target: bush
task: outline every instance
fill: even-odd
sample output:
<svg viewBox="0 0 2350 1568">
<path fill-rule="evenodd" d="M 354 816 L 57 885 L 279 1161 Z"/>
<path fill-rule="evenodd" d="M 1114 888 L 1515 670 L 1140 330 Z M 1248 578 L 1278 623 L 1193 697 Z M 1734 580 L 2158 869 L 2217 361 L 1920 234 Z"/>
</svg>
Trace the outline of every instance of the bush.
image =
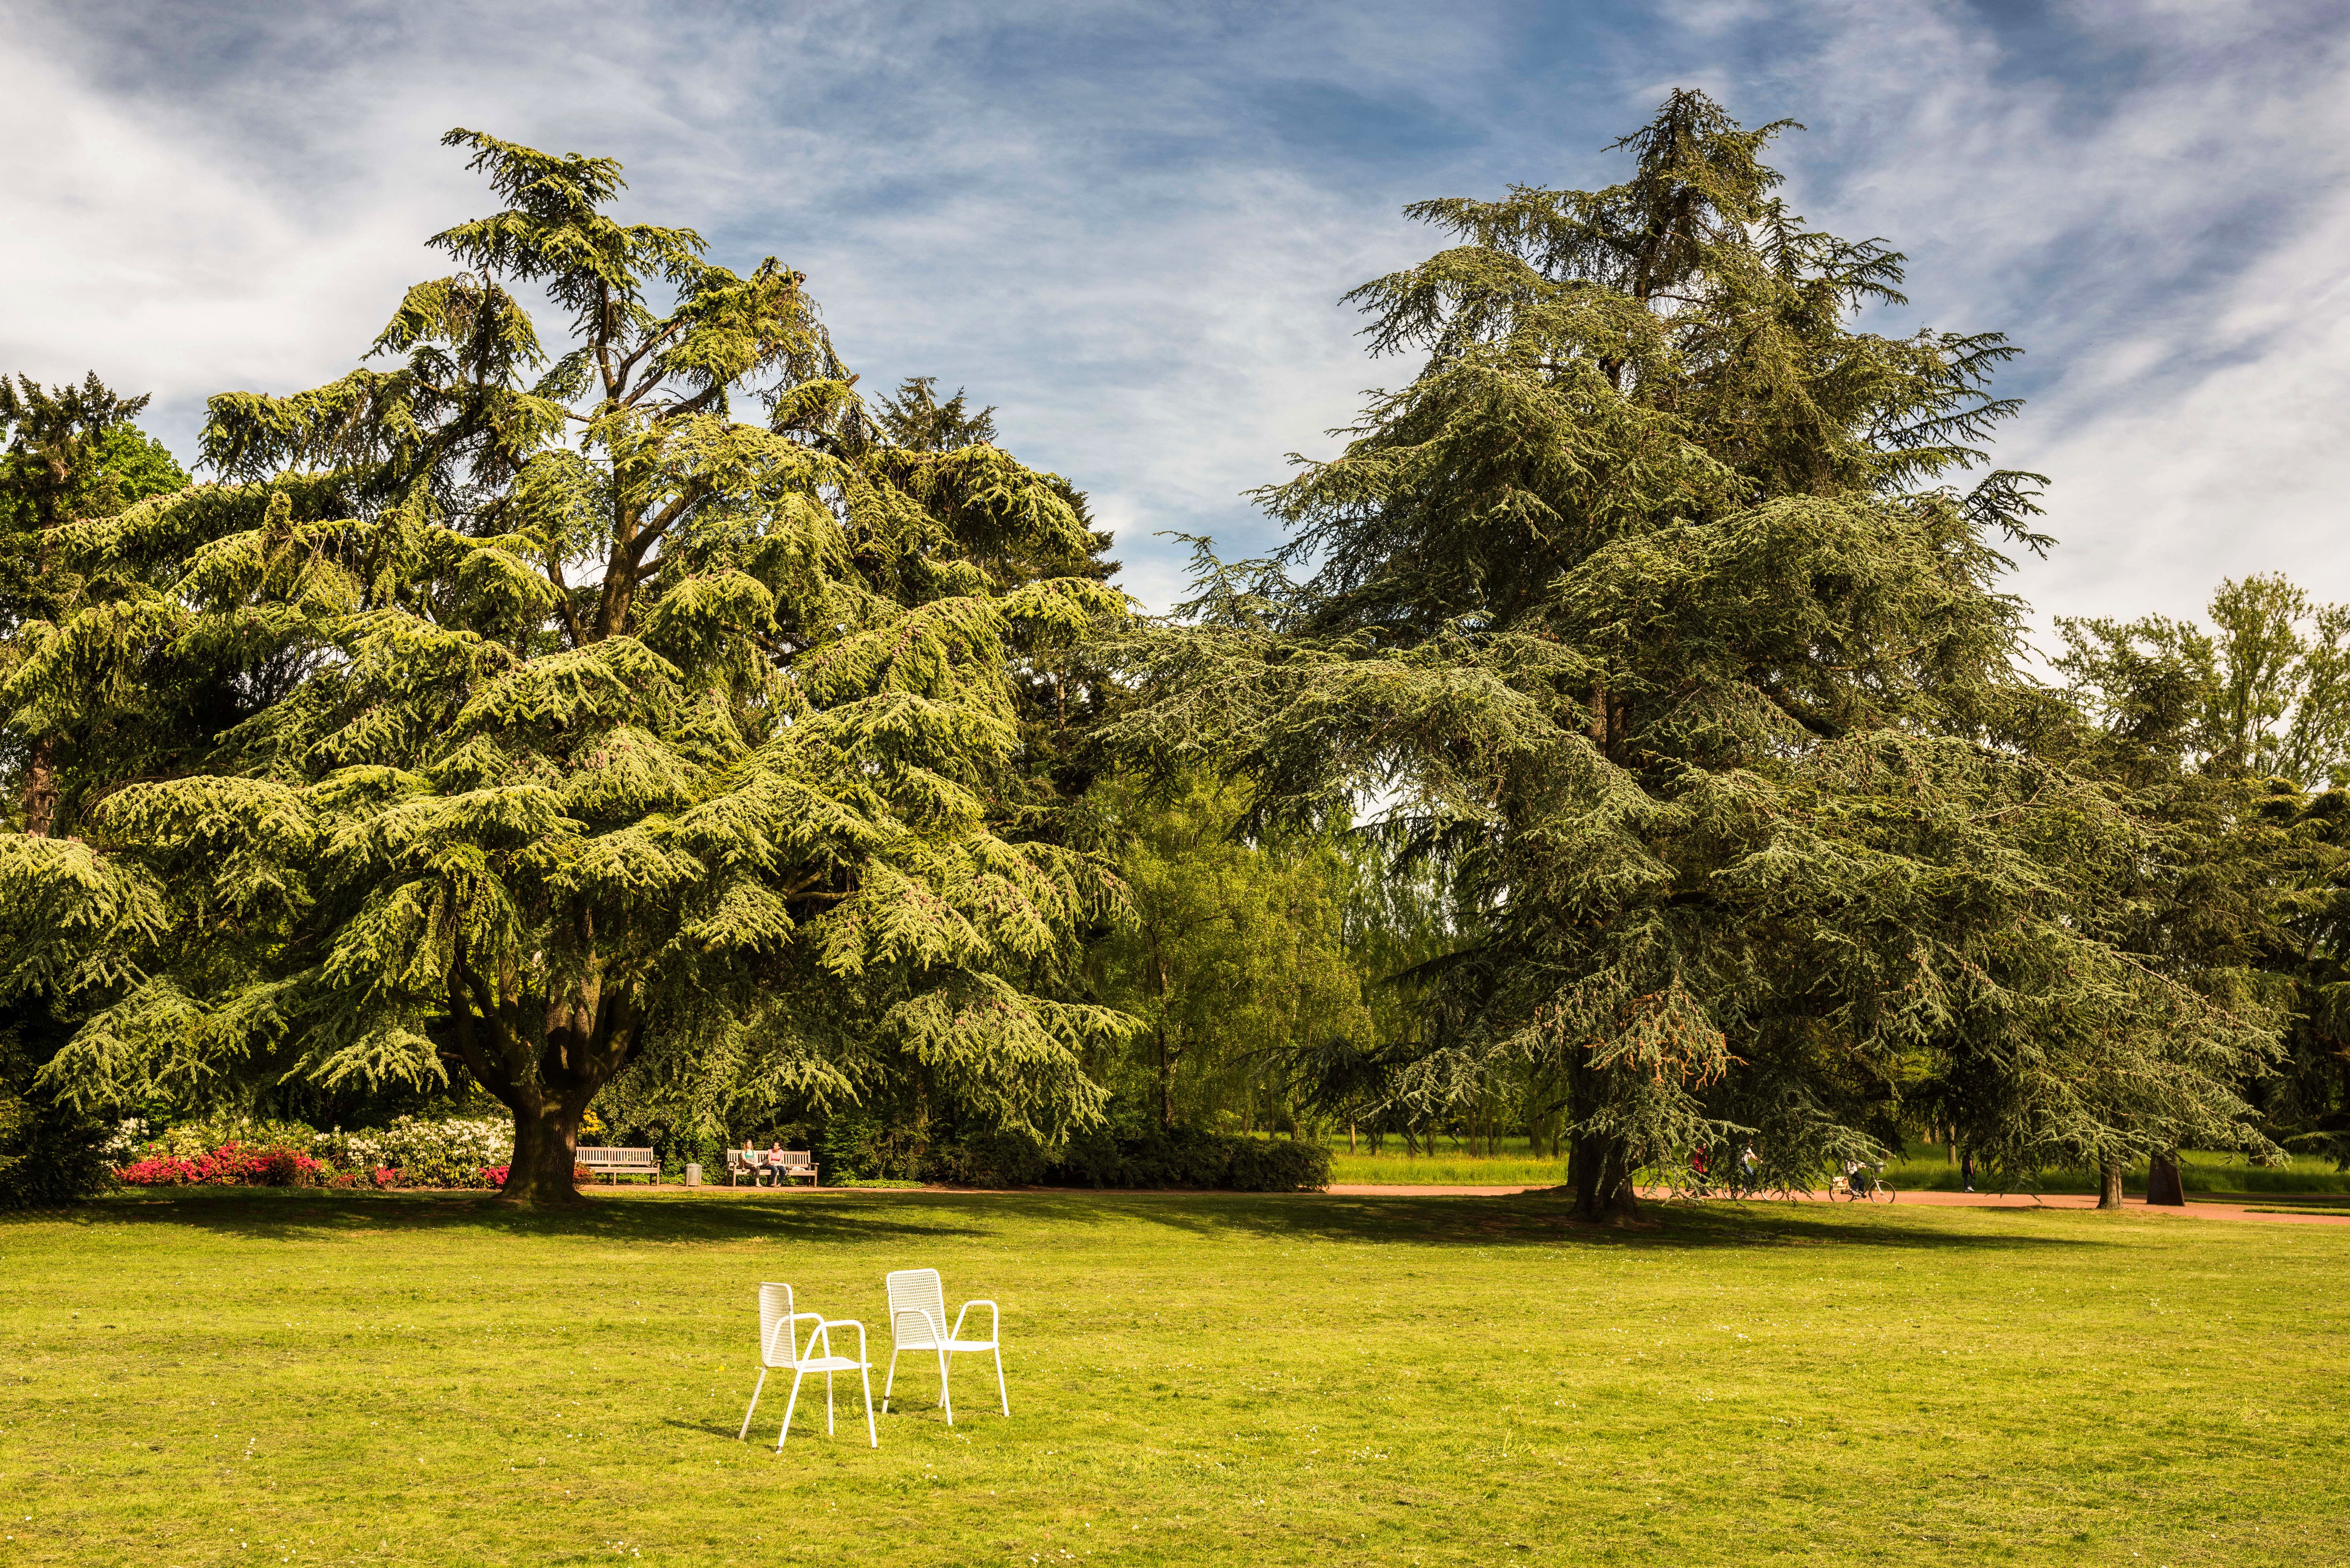
<svg viewBox="0 0 2350 1568">
<path fill-rule="evenodd" d="M 1023 1133 L 996 1130 L 935 1147 L 924 1164 L 930 1179 L 961 1185 L 997 1188 L 1033 1187 L 1045 1179 L 1048 1161 L 1034 1138 Z"/>
<path fill-rule="evenodd" d="M 116 1179 L 127 1184 L 143 1186 L 223 1185 L 304 1186 L 320 1179 L 321 1162 L 289 1147 L 249 1149 L 232 1142 L 194 1158 L 157 1151 L 115 1171 Z"/>
<path fill-rule="evenodd" d="M 15 1028 L 0 1029 L 0 1210 L 57 1207 L 106 1189 L 114 1160 L 102 1151 L 107 1129 L 91 1116 L 57 1100 L 30 1083 L 39 1063 L 22 1047 Z"/>
<path fill-rule="evenodd" d="M 1330 1157 L 1318 1144 L 1217 1133 L 1194 1127 L 1123 1137 L 1103 1136 L 1076 1141 L 1045 1170 L 1045 1179 L 1050 1184 L 1108 1188 L 1196 1188 L 1261 1191 L 1317 1190 L 1328 1183 Z"/>
<path fill-rule="evenodd" d="M 1319 1190 L 1329 1185 L 1331 1154 L 1317 1143 L 1294 1140 L 1238 1137 L 1224 1186 L 1235 1190 L 1259 1192 Z"/>
</svg>

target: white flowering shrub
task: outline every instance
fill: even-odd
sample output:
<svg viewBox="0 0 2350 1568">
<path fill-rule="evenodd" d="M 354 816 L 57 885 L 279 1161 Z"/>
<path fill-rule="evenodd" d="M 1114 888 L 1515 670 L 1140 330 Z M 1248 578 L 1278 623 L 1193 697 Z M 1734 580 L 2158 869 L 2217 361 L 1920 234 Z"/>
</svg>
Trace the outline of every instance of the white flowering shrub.
<svg viewBox="0 0 2350 1568">
<path fill-rule="evenodd" d="M 303 1124 L 237 1116 L 211 1118 L 181 1124 L 150 1140 L 146 1125 L 134 1119 L 121 1124 L 105 1147 L 109 1158 L 119 1165 L 141 1154 L 196 1160 L 232 1142 L 248 1149 L 286 1147 L 319 1160 L 334 1173 L 357 1175 L 365 1185 L 380 1168 L 400 1171 L 401 1185 L 482 1187 L 484 1169 L 505 1166 L 512 1157 L 512 1123 L 499 1118 L 427 1119 L 410 1116 L 382 1128 L 321 1131 Z"/>
<path fill-rule="evenodd" d="M 122 1119 L 99 1146 L 99 1152 L 109 1166 L 118 1166 L 128 1162 L 145 1151 L 149 1134 L 149 1124 L 141 1118 L 132 1117 Z"/>
<path fill-rule="evenodd" d="M 405 1182 L 413 1185 L 479 1185 L 483 1168 L 507 1165 L 513 1150 L 512 1123 L 494 1118 L 432 1120 L 404 1116 L 386 1128 L 318 1135 L 318 1156 L 339 1169 L 367 1171 L 386 1168 L 401 1171 Z"/>
</svg>

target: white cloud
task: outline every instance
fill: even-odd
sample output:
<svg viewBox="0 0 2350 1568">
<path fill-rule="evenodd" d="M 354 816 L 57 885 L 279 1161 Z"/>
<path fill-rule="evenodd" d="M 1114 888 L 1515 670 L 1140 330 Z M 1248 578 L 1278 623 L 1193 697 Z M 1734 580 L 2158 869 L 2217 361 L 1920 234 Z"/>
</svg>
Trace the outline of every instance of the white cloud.
<svg viewBox="0 0 2350 1568">
<path fill-rule="evenodd" d="M 2032 404 L 2000 458 L 2051 472 L 2059 555 L 2021 579 L 2046 610 L 2191 609 L 2220 575 L 2283 566 L 2331 597 L 2345 562 L 2326 522 L 2344 484 L 2342 241 L 2348 239 L 2345 28 L 2321 7 L 2091 3 L 2043 17 L 2055 58 L 1945 0 L 1612 8 L 1533 56 L 1512 8 L 1310 5 L 1220 9 L 1139 4 L 694 10 L 633 5 L 173 6 L 89 1 L 0 20 L 0 129 L 17 153 L 0 178 L 0 364 L 56 379 L 94 367 L 120 388 L 157 391 L 161 429 L 185 452 L 206 392 L 315 385 L 346 369 L 409 283 L 441 268 L 421 239 L 484 201 L 437 134 L 453 123 L 628 161 L 634 214 L 702 227 L 730 264 L 774 251 L 805 270 L 868 386 L 929 372 L 994 403 L 1014 448 L 1091 489 L 1146 601 L 1175 597 L 1183 554 L 1157 530 L 1214 531 L 1235 554 L 1273 541 L 1236 493 L 1283 477 L 1285 450 L 1325 451 L 1367 387 L 1409 372 L 1363 359 L 1337 294 L 1437 244 L 1398 217 L 1401 197 L 1558 179 L 1671 84 L 1708 84 L 1748 119 L 1791 112 L 1814 129 L 1782 144 L 1798 204 L 1839 232 L 1886 234 L 1912 255 L 1913 322 L 2008 328 L 2027 347 Z M 1458 151 L 1415 151 L 1418 125 Z"/>
</svg>

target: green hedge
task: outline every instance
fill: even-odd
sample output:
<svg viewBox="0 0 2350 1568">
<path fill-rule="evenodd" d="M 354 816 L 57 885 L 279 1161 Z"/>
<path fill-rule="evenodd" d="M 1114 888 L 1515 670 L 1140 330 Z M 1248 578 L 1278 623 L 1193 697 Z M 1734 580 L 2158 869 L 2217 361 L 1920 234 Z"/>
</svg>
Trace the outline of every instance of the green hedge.
<svg viewBox="0 0 2350 1568">
<path fill-rule="evenodd" d="M 1046 1184 L 1101 1188 L 1186 1188 L 1258 1191 L 1318 1190 L 1329 1183 L 1330 1154 L 1318 1144 L 1222 1134 L 1192 1127 L 1133 1137 L 1076 1140 L 1043 1174 Z"/>
</svg>

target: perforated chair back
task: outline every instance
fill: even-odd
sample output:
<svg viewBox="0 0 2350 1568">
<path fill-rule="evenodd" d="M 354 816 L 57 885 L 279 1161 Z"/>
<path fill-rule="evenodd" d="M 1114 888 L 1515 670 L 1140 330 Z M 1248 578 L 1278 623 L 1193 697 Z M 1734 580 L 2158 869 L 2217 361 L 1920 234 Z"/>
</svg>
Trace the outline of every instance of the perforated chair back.
<svg viewBox="0 0 2350 1568">
<path fill-rule="evenodd" d="M 941 1273 L 935 1269 L 925 1269 L 889 1272 L 885 1280 L 894 1345 L 903 1347 L 931 1347 L 945 1344 L 949 1337 Z"/>
<path fill-rule="evenodd" d="M 782 1367 L 793 1366 L 796 1351 L 789 1321 L 794 1311 L 793 1289 L 788 1283 L 763 1282 L 759 1290 L 760 1352 L 762 1367 Z"/>
</svg>

